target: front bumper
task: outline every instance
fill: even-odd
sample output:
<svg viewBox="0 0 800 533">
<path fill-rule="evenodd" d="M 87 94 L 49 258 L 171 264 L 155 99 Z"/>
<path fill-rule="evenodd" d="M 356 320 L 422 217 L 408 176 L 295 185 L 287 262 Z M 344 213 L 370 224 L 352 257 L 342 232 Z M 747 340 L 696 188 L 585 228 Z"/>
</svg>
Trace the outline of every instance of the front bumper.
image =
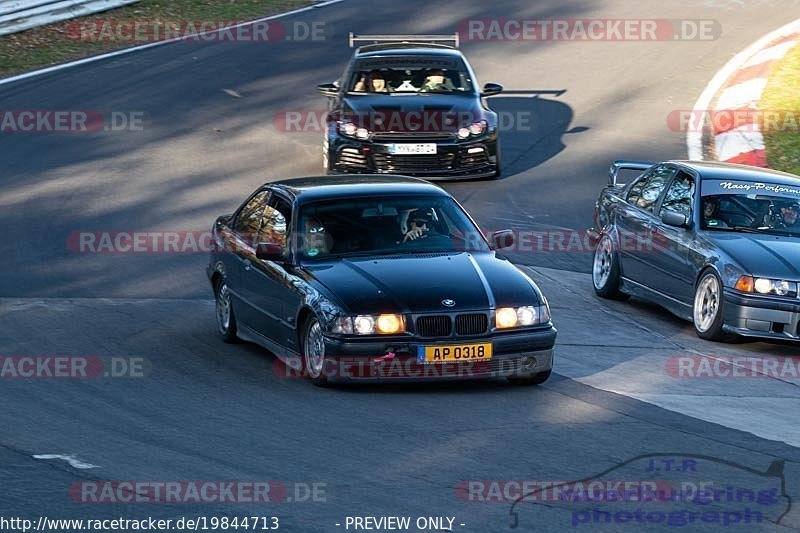
<svg viewBox="0 0 800 533">
<path fill-rule="evenodd" d="M 785 298 L 755 295 L 747 295 L 725 288 L 725 306 L 724 329 L 729 332 L 744 336 L 797 341 L 800 340 L 800 300 L 794 301 Z"/>
<path fill-rule="evenodd" d="M 330 142 L 331 173 L 401 174 L 422 177 L 452 177 L 477 178 L 494 176 L 498 170 L 497 139 L 489 139 L 466 142 L 405 138 L 401 140 L 359 141 L 337 135 Z M 404 144 L 431 143 L 437 145 L 437 153 L 429 155 L 400 155 L 388 153 L 391 143 Z"/>
<path fill-rule="evenodd" d="M 551 370 L 553 366 L 553 352 L 557 331 L 553 326 L 516 333 L 497 334 L 479 338 L 461 339 L 433 339 L 401 341 L 360 340 L 325 338 L 325 346 L 328 357 L 326 372 L 330 382 L 353 382 L 376 381 L 382 382 L 425 381 L 444 381 L 478 379 L 537 374 Z M 417 347 L 441 344 L 470 344 L 490 341 L 494 347 L 491 361 L 477 361 L 458 363 L 417 363 Z"/>
</svg>

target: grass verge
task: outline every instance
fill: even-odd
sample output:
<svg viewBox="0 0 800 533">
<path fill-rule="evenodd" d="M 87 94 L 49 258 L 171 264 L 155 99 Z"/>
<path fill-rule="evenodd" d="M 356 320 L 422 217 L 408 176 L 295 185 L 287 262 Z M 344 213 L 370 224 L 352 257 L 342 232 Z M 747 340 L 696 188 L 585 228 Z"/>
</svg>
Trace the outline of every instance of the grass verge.
<svg viewBox="0 0 800 533">
<path fill-rule="evenodd" d="M 764 135 L 769 167 L 775 169 L 800 175 L 800 45 L 793 48 L 772 70 L 766 87 L 762 95 L 760 106 L 761 110 L 778 111 L 781 118 L 779 128 L 765 128 Z"/>
<path fill-rule="evenodd" d="M 129 39 L 117 40 L 95 40 L 87 42 L 76 39 L 74 31 L 69 30 L 82 20 L 139 21 L 235 21 L 253 19 L 283 12 L 316 3 L 314 0 L 144 0 L 134 4 L 80 18 L 48 25 L 13 34 L 0 37 L 0 78 L 32 70 L 144 43 Z"/>
</svg>

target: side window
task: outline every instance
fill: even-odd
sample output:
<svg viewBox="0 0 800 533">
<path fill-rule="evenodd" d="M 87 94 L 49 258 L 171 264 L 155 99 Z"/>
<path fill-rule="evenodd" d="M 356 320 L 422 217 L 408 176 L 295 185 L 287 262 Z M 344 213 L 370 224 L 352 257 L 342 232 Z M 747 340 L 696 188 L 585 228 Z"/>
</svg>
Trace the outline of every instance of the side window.
<svg viewBox="0 0 800 533">
<path fill-rule="evenodd" d="M 661 207 L 662 211 L 667 210 L 675 211 L 684 215 L 688 218 L 691 218 L 694 192 L 694 179 L 689 175 L 681 171 L 670 186 L 666 193 Z"/>
<path fill-rule="evenodd" d="M 270 194 L 267 189 L 256 194 L 240 211 L 236 219 L 234 227 L 235 232 L 247 242 L 252 243 L 252 238 L 258 234 L 263 214 Z"/>
<path fill-rule="evenodd" d="M 291 208 L 286 202 L 275 195 L 264 209 L 256 240 L 257 243 L 263 243 L 278 244 L 285 248 L 287 245 L 287 237 L 291 214 Z"/>
<path fill-rule="evenodd" d="M 660 165 L 655 167 L 641 178 L 633 185 L 628 194 L 627 201 L 632 205 L 646 211 L 653 212 L 658 199 L 665 188 L 670 179 L 676 174 L 677 170 L 664 165 Z"/>
</svg>

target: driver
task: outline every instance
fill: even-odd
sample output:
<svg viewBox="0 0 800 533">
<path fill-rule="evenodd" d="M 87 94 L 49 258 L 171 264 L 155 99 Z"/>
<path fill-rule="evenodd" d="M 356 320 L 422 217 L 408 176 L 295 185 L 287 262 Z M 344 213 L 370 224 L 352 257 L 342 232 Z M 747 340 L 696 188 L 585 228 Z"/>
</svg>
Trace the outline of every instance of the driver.
<svg viewBox="0 0 800 533">
<path fill-rule="evenodd" d="M 421 92 L 432 92 L 447 91 L 448 89 L 445 84 L 445 76 L 443 71 L 439 70 L 431 70 L 428 74 L 425 82 L 420 89 Z"/>
<path fill-rule="evenodd" d="M 800 213 L 800 205 L 796 202 L 792 202 L 785 205 L 780 208 L 780 221 L 781 227 L 786 228 L 795 227 L 800 226 L 798 223 L 798 216 Z"/>
<path fill-rule="evenodd" d="M 718 199 L 714 197 L 708 197 L 703 199 L 703 214 L 705 225 L 708 227 L 727 227 L 727 224 L 719 218 L 720 212 L 720 204 Z"/>
<path fill-rule="evenodd" d="M 313 216 L 305 219 L 304 235 L 306 255 L 310 257 L 314 257 L 327 254 L 330 250 L 330 240 L 325 228 L 319 219 Z"/>
<path fill-rule="evenodd" d="M 432 226 L 435 219 L 435 212 L 431 209 L 411 209 L 403 214 L 401 218 L 401 232 L 403 235 L 403 242 L 427 238 L 433 228 Z"/>
</svg>

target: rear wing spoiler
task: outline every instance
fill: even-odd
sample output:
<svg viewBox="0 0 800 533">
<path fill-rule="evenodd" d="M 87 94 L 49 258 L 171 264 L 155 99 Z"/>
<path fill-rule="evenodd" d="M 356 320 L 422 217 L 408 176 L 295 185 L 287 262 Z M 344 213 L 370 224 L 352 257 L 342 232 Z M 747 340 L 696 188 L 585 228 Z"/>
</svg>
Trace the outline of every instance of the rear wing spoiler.
<svg viewBox="0 0 800 533">
<path fill-rule="evenodd" d="M 612 185 L 617 185 L 617 178 L 621 170 L 636 170 L 643 171 L 648 169 L 656 163 L 651 162 L 622 160 L 616 160 L 611 166 L 609 172 L 609 183 Z"/>
<path fill-rule="evenodd" d="M 460 37 L 458 33 L 450 35 L 356 35 L 350 31 L 349 38 L 349 44 L 350 48 L 354 48 L 357 43 L 377 44 L 381 43 L 414 44 L 414 43 L 427 44 L 452 43 L 451 47 L 458 48 L 460 44 Z"/>
</svg>

